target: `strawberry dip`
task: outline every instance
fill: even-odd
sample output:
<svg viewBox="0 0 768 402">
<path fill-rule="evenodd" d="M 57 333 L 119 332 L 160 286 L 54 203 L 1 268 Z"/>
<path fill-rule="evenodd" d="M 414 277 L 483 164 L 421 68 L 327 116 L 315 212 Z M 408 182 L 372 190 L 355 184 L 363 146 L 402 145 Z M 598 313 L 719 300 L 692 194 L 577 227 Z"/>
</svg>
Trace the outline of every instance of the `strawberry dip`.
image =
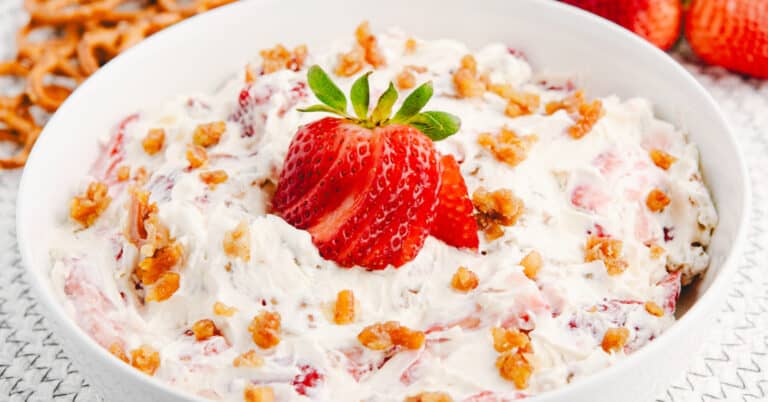
<svg viewBox="0 0 768 402">
<path fill-rule="evenodd" d="M 104 140 L 102 155 L 73 194 L 70 217 L 64 218 L 51 248 L 51 279 L 62 302 L 83 331 L 125 363 L 189 393 L 220 401 L 503 401 L 519 399 L 564 386 L 614 364 L 651 342 L 673 324 L 680 288 L 694 280 L 710 264 L 706 249 L 718 218 L 699 169 L 697 147 L 687 141 L 685 132 L 656 117 L 648 100 L 592 96 L 567 78 L 536 75 L 522 53 L 497 43 L 472 50 L 457 40 L 419 40 L 393 28 L 374 37 L 365 23 L 351 37 L 322 48 L 268 48 L 215 93 L 187 94 L 127 116 Z M 341 262 L 317 246 L 318 232 L 301 228 L 273 205 L 291 143 L 300 128 L 329 115 L 298 111 L 323 100 L 307 77 L 311 65 L 321 66 L 345 94 L 369 70 L 371 108 L 392 82 L 402 99 L 431 81 L 428 109 L 447 112 L 460 119 L 460 129 L 444 139 L 419 138 L 456 167 L 452 177 L 443 170 L 441 184 L 456 183 L 438 198 L 458 196 L 469 224 L 424 232 L 412 256 L 381 266 Z M 345 223 L 339 213 L 323 217 L 326 231 Z M 441 220 L 440 204 L 431 206 L 429 222 Z M 392 196 L 416 190 L 399 187 Z"/>
</svg>

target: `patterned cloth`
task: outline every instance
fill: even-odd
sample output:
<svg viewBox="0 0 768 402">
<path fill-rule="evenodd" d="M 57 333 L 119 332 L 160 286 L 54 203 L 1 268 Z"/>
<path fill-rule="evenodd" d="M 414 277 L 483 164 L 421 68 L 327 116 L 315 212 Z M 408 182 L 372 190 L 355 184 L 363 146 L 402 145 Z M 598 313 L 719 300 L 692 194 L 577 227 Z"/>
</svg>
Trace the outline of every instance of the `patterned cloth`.
<svg viewBox="0 0 768 402">
<path fill-rule="evenodd" d="M 719 314 L 704 346 L 686 373 L 680 375 L 663 395 L 659 395 L 656 402 L 700 401 L 768 401 L 768 262 L 768 178 L 764 175 L 768 170 L 768 91 L 768 81 L 748 80 L 716 68 L 699 67 L 683 49 L 677 56 L 714 96 L 729 118 L 747 158 L 753 185 L 753 219 L 746 248 L 725 305 Z M 91 387 L 63 350 L 41 314 L 18 253 L 15 229 L 15 204 L 20 172 L 0 172 L 0 400 L 17 401 L 73 401 L 86 402 L 103 401 L 98 390 Z M 20 0 L 0 0 L 0 59 L 12 57 L 15 30 L 24 20 Z"/>
</svg>

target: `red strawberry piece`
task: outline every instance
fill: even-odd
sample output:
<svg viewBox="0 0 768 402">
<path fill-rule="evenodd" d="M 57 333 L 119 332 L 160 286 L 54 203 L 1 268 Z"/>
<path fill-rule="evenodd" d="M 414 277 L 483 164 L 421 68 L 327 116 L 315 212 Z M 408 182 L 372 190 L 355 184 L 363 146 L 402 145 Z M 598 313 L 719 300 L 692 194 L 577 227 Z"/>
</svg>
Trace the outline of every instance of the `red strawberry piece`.
<svg viewBox="0 0 768 402">
<path fill-rule="evenodd" d="M 768 78 L 768 3 L 764 0 L 693 0 L 686 17 L 686 37 L 695 53 L 705 61 L 738 72 L 761 78 Z"/>
<path fill-rule="evenodd" d="M 308 389 L 316 387 L 325 377 L 317 371 L 314 367 L 304 364 L 299 366 L 300 373 L 295 376 L 292 382 L 293 387 L 298 394 L 306 396 Z"/>
<path fill-rule="evenodd" d="M 398 267 L 413 259 L 422 247 L 435 214 L 440 173 L 437 157 L 432 141 L 441 139 L 458 131 L 459 123 L 456 117 L 440 112 L 419 112 L 432 94 L 431 84 L 425 84 L 414 90 L 393 118 L 389 115 L 398 95 L 393 85 L 382 95 L 372 113 L 368 116 L 368 88 L 367 73 L 353 84 L 351 96 L 357 118 L 346 114 L 346 97 L 319 67 L 313 66 L 308 73 L 308 84 L 322 104 L 302 110 L 332 113 L 342 117 L 323 118 L 300 128 L 289 147 L 272 204 L 275 212 L 295 227 L 309 231 L 320 255 L 345 267 L 360 266 L 370 269 L 383 269 L 390 265 Z"/>
<path fill-rule="evenodd" d="M 440 159 L 441 171 L 441 181 L 438 198 L 438 204 L 435 215 L 435 219 L 430 230 L 430 234 L 448 244 L 455 247 L 477 250 L 479 244 L 477 223 L 473 215 L 473 205 L 469 197 L 466 185 L 460 171 L 459 165 L 452 155 L 445 155 Z"/>
<path fill-rule="evenodd" d="M 612 21 L 632 31 L 663 50 L 667 50 L 674 45 L 679 35 L 682 12 L 682 6 L 679 0 L 561 0 L 564 2 L 594 13 Z"/>
</svg>

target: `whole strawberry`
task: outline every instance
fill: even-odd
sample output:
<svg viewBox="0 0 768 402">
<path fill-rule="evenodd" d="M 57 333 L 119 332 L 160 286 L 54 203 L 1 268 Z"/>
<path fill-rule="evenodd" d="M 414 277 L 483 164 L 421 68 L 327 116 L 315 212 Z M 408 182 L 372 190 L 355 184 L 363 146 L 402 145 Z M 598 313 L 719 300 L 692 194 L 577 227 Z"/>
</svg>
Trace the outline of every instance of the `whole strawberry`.
<svg viewBox="0 0 768 402">
<path fill-rule="evenodd" d="M 761 78 L 768 78 L 768 0 L 694 0 L 690 6 L 686 19 L 686 37 L 692 49 L 706 62 L 724 67 L 731 70 Z"/>
<path fill-rule="evenodd" d="M 350 97 L 356 117 L 347 114 L 347 98 L 320 67 L 314 66 L 308 70 L 308 86 L 322 103 L 302 110 L 306 112 L 327 112 L 340 117 L 326 117 L 301 127 L 290 144 L 273 201 L 274 211 L 295 227 L 309 231 L 321 255 L 345 267 L 360 266 L 370 269 L 382 269 L 390 265 L 398 267 L 416 257 L 429 233 L 456 247 L 477 248 L 477 227 L 466 223 L 466 219 L 473 221 L 470 201 L 462 178 L 450 174 L 450 191 L 445 192 L 441 186 L 443 174 L 441 159 L 432 142 L 448 137 L 458 131 L 460 123 L 457 117 L 443 112 L 432 111 L 420 112 L 434 92 L 431 83 L 422 84 L 405 99 L 400 110 L 390 117 L 398 95 L 392 83 L 381 96 L 370 115 L 368 74 L 361 76 L 352 86 Z M 466 238 L 441 232 L 449 228 L 475 228 Z M 433 225 L 439 210 L 441 214 L 439 228 Z M 461 206 L 461 213 L 453 213 L 450 206 Z M 452 239 L 461 239 L 460 244 L 452 244 Z M 464 200 L 470 203 L 468 212 Z"/>
<path fill-rule="evenodd" d="M 606 18 L 634 32 L 663 50 L 668 50 L 676 41 L 679 36 L 682 11 L 680 0 L 561 0 L 564 2 L 586 10 Z"/>
</svg>

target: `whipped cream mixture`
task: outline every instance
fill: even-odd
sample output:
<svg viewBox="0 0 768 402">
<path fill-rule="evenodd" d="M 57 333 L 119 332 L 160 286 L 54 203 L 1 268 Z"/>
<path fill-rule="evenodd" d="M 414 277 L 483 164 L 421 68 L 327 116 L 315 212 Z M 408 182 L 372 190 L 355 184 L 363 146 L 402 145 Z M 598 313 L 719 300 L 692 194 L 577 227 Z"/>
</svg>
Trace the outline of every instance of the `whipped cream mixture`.
<svg viewBox="0 0 768 402">
<path fill-rule="evenodd" d="M 147 344 L 160 353 L 160 363 L 154 376 L 178 388 L 215 400 L 241 401 L 246 384 L 270 385 L 277 401 L 399 401 L 424 391 L 445 391 L 456 401 L 511 400 L 558 388 L 603 369 L 652 341 L 674 322 L 675 303 L 681 285 L 708 267 L 707 245 L 718 218 L 699 171 L 697 149 L 678 128 L 655 117 L 650 103 L 643 99 L 601 98 L 606 113 L 583 139 L 572 139 L 566 131 L 575 121 L 564 109 L 547 116 L 542 105 L 569 96 L 573 85 L 535 76 L 526 60 L 500 43 L 473 50 L 454 40 L 419 41 L 413 54 L 403 51 L 407 36 L 394 29 L 377 37 L 387 63 L 370 76 L 374 100 L 406 65 L 425 66 L 427 71 L 416 74 L 417 83 L 432 81 L 436 92 L 427 109 L 448 111 L 462 118 L 461 131 L 436 145 L 440 152 L 455 154 L 470 193 L 481 186 L 490 190 L 509 189 L 525 203 L 524 214 L 498 239 L 488 242 L 482 234 L 479 253 L 453 248 L 430 236 L 416 258 L 400 268 L 371 272 L 361 269 L 344 269 L 320 257 L 307 232 L 295 229 L 269 211 L 269 196 L 296 128 L 323 116 L 298 112 L 295 108 L 318 103 L 306 86 L 306 66 L 319 64 L 332 73 L 340 54 L 352 48 L 352 40 L 340 41 L 325 49 L 310 49 L 302 71 L 283 70 L 257 77 L 253 84 L 245 84 L 242 73 L 214 94 L 188 94 L 128 117 L 105 143 L 108 148 L 74 196 L 96 179 L 108 184 L 112 203 L 87 230 L 70 220 L 61 226 L 56 243 L 51 245 L 51 277 L 60 298 L 80 327 L 105 348 L 118 343 L 128 352 Z M 159 220 L 183 248 L 179 288 L 168 300 L 146 302 L 133 274 L 141 253 L 126 237 L 130 181 L 114 180 L 115 166 L 145 167 L 150 201 L 157 203 Z M 457 98 L 452 76 L 465 54 L 474 54 L 480 72 L 488 73 L 492 82 L 503 82 L 541 97 L 541 111 L 512 119 L 503 114 L 507 102 L 490 91 L 474 99 Z M 533 351 L 527 357 L 534 371 L 525 390 L 500 377 L 490 327 L 503 326 L 528 331 Z M 426 344 L 418 350 L 376 351 L 362 347 L 356 336 L 367 325 L 392 320 L 426 333 Z M 538 138 L 527 158 L 514 168 L 501 162 L 476 141 L 481 132 L 497 133 L 505 126 L 522 135 L 535 134 Z M 585 243 L 589 234 L 621 239 L 628 268 L 621 275 L 609 275 L 602 261 L 585 262 Z M 197 124 L 226 121 L 221 142 L 208 149 L 208 166 L 190 171 L 186 151 Z M 266 350 L 256 346 L 248 329 L 254 316 L 263 311 L 278 311 L 282 321 L 280 345 Z M 226 234 L 242 222 L 248 222 L 250 261 L 226 255 L 222 245 Z M 357 300 L 355 322 L 348 325 L 334 325 L 331 308 L 340 289 L 352 289 Z M 467 293 L 455 291 L 450 281 L 459 266 L 467 267 L 479 276 L 479 287 Z M 626 346 L 615 354 L 600 347 L 606 330 L 621 327 L 630 330 Z M 163 150 L 150 157 L 141 143 L 151 128 L 164 128 L 166 135 Z M 544 259 L 535 281 L 527 278 L 518 262 L 533 249 Z M 664 189 L 672 202 L 661 212 L 651 212 L 645 198 L 654 187 Z M 189 330 L 200 319 L 212 319 L 220 333 L 200 342 Z M 678 159 L 667 171 L 656 166 L 648 156 L 651 149 L 661 149 Z M 259 367 L 235 367 L 232 360 L 253 348 L 264 361 Z M 200 180 L 200 171 L 224 169 L 229 179 L 213 188 Z M 231 316 L 215 315 L 212 307 L 218 302 L 237 309 Z M 650 300 L 665 310 L 661 317 L 649 313 L 643 305 Z M 346 93 L 355 77 L 332 77 Z M 653 258 L 649 245 L 663 246 L 663 255 Z"/>
</svg>

